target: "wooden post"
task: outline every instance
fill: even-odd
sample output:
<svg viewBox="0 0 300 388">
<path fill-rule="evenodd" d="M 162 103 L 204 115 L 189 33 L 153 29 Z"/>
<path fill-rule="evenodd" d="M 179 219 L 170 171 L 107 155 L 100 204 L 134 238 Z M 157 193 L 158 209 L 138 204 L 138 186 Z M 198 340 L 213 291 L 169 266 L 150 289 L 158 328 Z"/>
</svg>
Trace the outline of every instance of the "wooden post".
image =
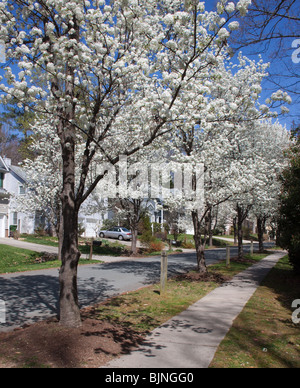
<svg viewBox="0 0 300 388">
<path fill-rule="evenodd" d="M 90 250 L 89 260 L 92 260 L 93 254 L 93 243 L 94 239 L 92 237 L 91 241 Z"/>
<path fill-rule="evenodd" d="M 160 289 L 160 294 L 161 296 L 164 292 L 166 287 L 167 280 L 168 266 L 168 257 L 166 251 L 162 251 L 161 258 L 161 270 Z"/>
<path fill-rule="evenodd" d="M 226 247 L 226 266 L 229 267 L 230 267 L 230 247 L 228 244 Z"/>
</svg>

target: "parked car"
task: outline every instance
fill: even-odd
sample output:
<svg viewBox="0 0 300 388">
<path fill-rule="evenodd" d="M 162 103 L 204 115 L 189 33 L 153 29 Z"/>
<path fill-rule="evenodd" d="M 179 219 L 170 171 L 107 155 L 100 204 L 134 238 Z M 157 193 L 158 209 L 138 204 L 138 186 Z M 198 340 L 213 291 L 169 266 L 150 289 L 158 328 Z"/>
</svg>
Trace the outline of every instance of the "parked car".
<svg viewBox="0 0 300 388">
<path fill-rule="evenodd" d="M 102 238 L 112 238 L 120 240 L 120 241 L 125 240 L 131 240 L 132 238 L 132 233 L 127 229 L 123 227 L 114 227 L 104 231 L 103 230 L 99 232 L 99 236 Z"/>
</svg>

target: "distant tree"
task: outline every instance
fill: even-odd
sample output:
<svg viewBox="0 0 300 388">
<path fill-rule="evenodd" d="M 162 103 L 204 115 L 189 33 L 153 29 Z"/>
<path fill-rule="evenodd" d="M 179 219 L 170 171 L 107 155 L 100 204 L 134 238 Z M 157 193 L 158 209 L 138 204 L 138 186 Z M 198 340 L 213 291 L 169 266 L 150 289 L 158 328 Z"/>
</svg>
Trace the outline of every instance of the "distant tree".
<svg viewBox="0 0 300 388">
<path fill-rule="evenodd" d="M 18 151 L 14 154 L 12 159 L 17 160 L 17 162 L 23 161 L 28 158 L 33 160 L 35 156 L 30 146 L 31 146 L 34 136 L 32 130 L 32 125 L 34 121 L 35 116 L 33 112 L 23 107 L 18 106 L 17 100 L 13 98 L 9 104 L 3 104 L 2 106 L 4 110 L 0 115 L 0 121 L 10 135 L 15 145 L 18 144 Z"/>
<path fill-rule="evenodd" d="M 300 187 L 300 126 L 294 131 L 293 136 L 295 143 L 290 152 L 290 162 L 289 167 L 282 173 L 282 190 L 280 212 L 281 217 L 279 231 L 280 229 L 280 244 L 283 248 L 288 249 L 290 261 L 296 271 L 300 274 L 300 196 L 299 198 Z"/>
<path fill-rule="evenodd" d="M 0 122 L 0 154 L 1 156 L 5 156 L 11 159 L 13 164 L 18 164 L 21 160 L 20 156 L 18 152 L 20 145 L 17 137 L 9 132 Z"/>
</svg>

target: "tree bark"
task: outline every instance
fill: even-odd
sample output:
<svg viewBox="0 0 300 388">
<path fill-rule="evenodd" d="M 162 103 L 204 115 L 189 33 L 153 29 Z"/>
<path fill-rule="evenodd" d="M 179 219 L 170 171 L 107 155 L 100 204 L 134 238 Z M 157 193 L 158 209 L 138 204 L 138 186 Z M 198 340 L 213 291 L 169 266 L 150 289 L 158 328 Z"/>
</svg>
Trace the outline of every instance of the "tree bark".
<svg viewBox="0 0 300 388">
<path fill-rule="evenodd" d="M 194 227 L 194 238 L 196 250 L 197 260 L 197 270 L 201 273 L 207 273 L 207 268 L 205 258 L 205 246 L 202 242 L 201 235 L 201 223 L 199 220 L 197 211 L 192 211 L 192 216 Z"/>
<path fill-rule="evenodd" d="M 250 208 L 248 205 L 246 209 L 241 206 L 238 203 L 236 209 L 237 211 L 237 223 L 238 243 L 238 257 L 241 261 L 244 257 L 243 242 L 243 224 L 247 217 L 250 209 Z"/>
<path fill-rule="evenodd" d="M 208 214 L 208 225 L 209 241 L 209 247 L 212 247 L 213 245 L 213 235 L 212 218 L 212 210 L 210 210 Z"/>
<path fill-rule="evenodd" d="M 237 244 L 238 243 L 238 239 L 237 226 L 237 217 L 234 217 L 233 221 L 234 235 L 234 244 Z"/>
<path fill-rule="evenodd" d="M 131 250 L 132 254 L 135 255 L 137 254 L 137 237 L 138 233 L 137 229 L 132 229 L 131 231 L 132 235 Z"/>
<path fill-rule="evenodd" d="M 62 207 L 63 237 L 61 252 L 62 264 L 59 275 L 60 287 L 60 324 L 67 327 L 81 327 L 81 322 L 80 311 L 78 301 L 77 278 L 77 271 L 80 254 L 78 247 L 78 209 L 76 205 L 75 194 L 75 144 L 72 133 L 65 136 L 65 140 L 62 145 L 63 167 L 63 186 L 61 195 Z M 66 129 L 65 134 L 68 133 Z"/>
<path fill-rule="evenodd" d="M 238 257 L 239 259 L 243 259 L 244 255 L 243 244 L 243 228 L 242 230 L 243 221 L 238 220 L 237 225 L 238 233 Z"/>
<path fill-rule="evenodd" d="M 259 247 L 259 252 L 262 253 L 264 252 L 264 243 L 263 238 L 265 227 L 266 219 L 264 216 L 260 216 L 258 217 L 257 218 L 257 229 L 258 233 Z"/>
</svg>

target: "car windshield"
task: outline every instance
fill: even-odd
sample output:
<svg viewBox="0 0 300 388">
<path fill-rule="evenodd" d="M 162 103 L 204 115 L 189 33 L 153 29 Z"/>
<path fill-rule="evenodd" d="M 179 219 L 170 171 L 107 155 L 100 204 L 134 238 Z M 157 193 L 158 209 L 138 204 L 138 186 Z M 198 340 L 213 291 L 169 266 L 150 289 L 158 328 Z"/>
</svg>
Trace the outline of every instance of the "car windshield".
<svg viewBox="0 0 300 388">
<path fill-rule="evenodd" d="M 128 229 L 124 228 L 122 228 L 122 231 L 126 232 L 130 232 Z"/>
</svg>

